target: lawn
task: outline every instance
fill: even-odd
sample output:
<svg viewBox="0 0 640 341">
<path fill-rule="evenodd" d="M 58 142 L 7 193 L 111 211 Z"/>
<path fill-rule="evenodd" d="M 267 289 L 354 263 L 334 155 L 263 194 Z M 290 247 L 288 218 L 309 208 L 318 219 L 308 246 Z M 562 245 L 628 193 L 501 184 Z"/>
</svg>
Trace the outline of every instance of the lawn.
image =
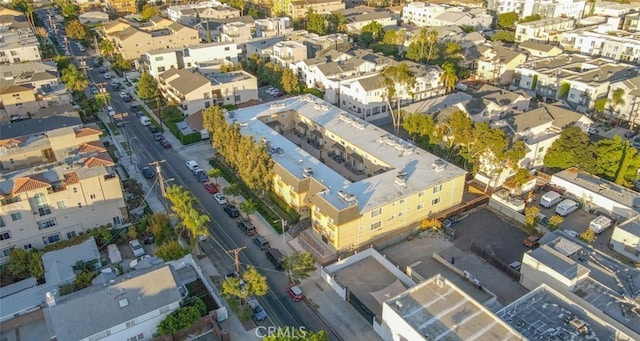
<svg viewBox="0 0 640 341">
<path fill-rule="evenodd" d="M 110 122 L 106 123 L 114 135 L 120 135 L 120 133 L 118 129 L 117 128 L 114 123 Z"/>
<path fill-rule="evenodd" d="M 129 155 L 131 155 L 131 150 L 129 148 L 128 142 L 120 142 L 120 143 L 123 148 L 127 153 Z"/>
</svg>

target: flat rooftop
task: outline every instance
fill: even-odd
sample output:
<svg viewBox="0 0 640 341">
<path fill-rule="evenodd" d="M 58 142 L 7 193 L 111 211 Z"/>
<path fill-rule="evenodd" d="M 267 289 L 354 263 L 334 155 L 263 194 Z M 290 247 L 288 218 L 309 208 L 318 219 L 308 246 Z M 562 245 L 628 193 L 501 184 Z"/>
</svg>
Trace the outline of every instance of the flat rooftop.
<svg viewBox="0 0 640 341">
<path fill-rule="evenodd" d="M 503 321 L 442 276 L 436 276 L 401 294 L 389 300 L 385 304 L 404 319 L 415 331 L 424 336 L 424 340 L 523 340 L 524 336 Z"/>
<path fill-rule="evenodd" d="M 364 121 L 312 95 L 304 95 L 236 110 L 227 118 L 229 122 L 239 123 L 242 134 L 252 136 L 258 141 L 264 139 L 268 140 L 271 147 L 287 152 L 272 154 L 273 160 L 299 180 L 304 178 L 304 169 L 311 168 L 313 172 L 312 176 L 326 188 L 321 193 L 323 198 L 338 210 L 357 204 L 361 213 L 414 194 L 442 183 L 466 175 L 465 171 L 421 149 L 409 142 L 401 139 L 374 125 Z M 302 149 L 266 124 L 278 120 L 279 116 L 285 117 L 294 114 L 294 120 L 307 126 L 312 133 L 322 135 L 324 143 L 334 143 L 347 142 L 355 147 L 351 152 L 384 170 L 360 181 L 352 182 Z M 405 185 L 396 185 L 397 174 L 405 171 Z M 345 193 L 349 199 L 345 199 Z"/>
<path fill-rule="evenodd" d="M 4 123 L 0 124 L 0 135 L 1 139 L 7 139 L 41 133 L 65 127 L 74 127 L 83 124 L 77 111 L 72 112 L 65 112 L 65 113 L 38 119 L 32 119 L 10 123 Z"/>
<path fill-rule="evenodd" d="M 609 324 L 597 318 L 587 314 L 573 302 L 550 288 L 542 285 L 499 311 L 497 315 L 528 339 L 533 340 L 624 340 L 616 329 L 612 328 Z"/>
</svg>

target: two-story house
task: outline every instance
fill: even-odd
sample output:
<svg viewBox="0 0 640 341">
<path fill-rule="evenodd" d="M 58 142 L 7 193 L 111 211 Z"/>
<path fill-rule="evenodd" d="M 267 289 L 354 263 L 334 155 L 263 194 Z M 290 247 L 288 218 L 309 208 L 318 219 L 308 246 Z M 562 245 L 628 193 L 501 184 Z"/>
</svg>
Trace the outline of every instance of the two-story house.
<svg viewBox="0 0 640 341">
<path fill-rule="evenodd" d="M 433 20 L 433 26 L 449 26 L 472 27 L 479 31 L 489 30 L 494 21 L 494 17 L 484 9 L 468 9 L 470 10 L 451 11 L 449 10 L 438 15 Z"/>
<path fill-rule="evenodd" d="M 525 54 L 497 42 L 492 42 L 483 44 L 484 49 L 478 48 L 480 56 L 477 62 L 476 78 L 484 80 L 496 81 L 502 84 L 511 84 L 515 69 L 526 61 L 527 57 Z"/>
<path fill-rule="evenodd" d="M 398 21 L 394 12 L 386 10 L 367 7 L 359 7 L 357 8 L 351 8 L 340 11 L 346 19 L 348 21 L 346 25 L 349 33 L 359 33 L 361 29 L 365 26 L 375 22 L 385 27 L 397 27 Z"/>
</svg>

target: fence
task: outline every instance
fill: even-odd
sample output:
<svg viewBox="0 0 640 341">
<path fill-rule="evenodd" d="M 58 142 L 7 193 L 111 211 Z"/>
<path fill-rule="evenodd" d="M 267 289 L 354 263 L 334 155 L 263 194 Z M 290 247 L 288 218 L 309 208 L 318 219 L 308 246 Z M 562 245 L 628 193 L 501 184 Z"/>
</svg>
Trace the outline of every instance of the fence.
<svg viewBox="0 0 640 341">
<path fill-rule="evenodd" d="M 514 221 L 521 224 L 525 224 L 525 216 L 521 213 L 514 210 L 502 204 L 495 200 L 491 199 L 488 206 L 505 217 Z"/>
<path fill-rule="evenodd" d="M 473 241 L 470 248 L 472 252 L 489 263 L 497 268 L 502 271 L 510 277 L 516 280 L 520 281 L 520 273 L 512 268 L 507 264 L 506 264 L 496 257 L 495 254 L 484 249 Z"/>
</svg>

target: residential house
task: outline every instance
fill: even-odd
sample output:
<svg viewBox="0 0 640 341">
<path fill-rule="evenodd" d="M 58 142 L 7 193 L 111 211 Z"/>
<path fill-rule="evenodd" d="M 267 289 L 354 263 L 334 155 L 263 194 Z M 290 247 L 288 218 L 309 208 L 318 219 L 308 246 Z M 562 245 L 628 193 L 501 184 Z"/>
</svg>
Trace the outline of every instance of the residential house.
<svg viewBox="0 0 640 341">
<path fill-rule="evenodd" d="M 460 109 L 468 114 L 474 122 L 492 122 L 501 119 L 506 115 L 523 112 L 529 109 L 531 97 L 521 90 L 514 92 L 498 88 L 494 86 L 486 84 L 481 87 L 478 91 L 473 94 L 472 98 L 466 101 L 462 101 L 452 106 L 452 108 Z"/>
<path fill-rule="evenodd" d="M 309 9 L 313 9 L 314 12 L 324 15 L 328 14 L 345 9 L 345 3 L 341 0 L 292 0 L 289 4 L 288 12 L 285 14 L 295 20 L 300 18 L 305 17 L 309 10 Z"/>
<path fill-rule="evenodd" d="M 71 283 L 76 278 L 76 274 L 74 268 L 79 261 L 89 264 L 98 270 L 102 267 L 101 256 L 94 237 L 90 237 L 80 244 L 44 253 L 41 258 L 44 271 L 44 278 L 46 283 L 53 283 L 64 284 Z"/>
<path fill-rule="evenodd" d="M 260 19 L 255 21 L 255 36 L 259 38 L 263 38 L 279 36 L 287 34 L 293 32 L 293 25 L 288 17 L 280 17 L 276 18 L 272 18 Z"/>
<path fill-rule="evenodd" d="M 585 10 L 587 8 L 586 1 L 578 0 L 489 0 L 487 4 L 487 8 L 499 14 L 510 12 L 515 12 L 521 18 L 537 14 L 544 19 L 565 17 L 577 19 L 581 18 L 586 15 Z"/>
<path fill-rule="evenodd" d="M 202 20 L 223 19 L 236 18 L 242 16 L 242 11 L 226 4 L 220 4 L 220 5 L 198 9 L 197 10 L 199 19 Z"/>
<path fill-rule="evenodd" d="M 119 21 L 112 25 L 106 26 L 105 31 L 107 34 L 106 38 L 112 40 L 115 46 L 125 59 L 136 59 L 145 55 L 147 51 L 163 48 L 171 48 L 195 45 L 199 44 L 200 42 L 197 30 L 175 22 L 159 17 L 155 17 L 151 18 L 151 25 L 137 27 L 123 21 Z"/>
<path fill-rule="evenodd" d="M 402 12 L 402 19 L 403 23 L 407 23 L 422 27 L 436 26 L 434 23 L 436 17 L 445 12 L 451 10 L 451 6 L 437 4 L 424 2 L 410 2 L 403 7 Z"/>
<path fill-rule="evenodd" d="M 214 42 L 221 41 L 220 37 L 223 24 L 243 23 L 249 26 L 250 30 L 255 30 L 255 19 L 250 16 L 242 16 L 238 17 L 223 19 L 207 20 L 203 20 L 193 27 L 198 30 L 199 38 L 204 42 Z"/>
<path fill-rule="evenodd" d="M 202 44 L 181 48 L 162 49 L 149 51 L 146 53 L 145 62 L 151 75 L 156 78 L 162 73 L 172 68 L 181 69 L 191 69 L 199 67 L 207 62 L 220 61 L 222 66 L 227 60 L 229 64 L 238 62 L 238 57 L 241 53 L 236 44 L 232 42 L 213 42 L 215 43 Z"/>
<path fill-rule="evenodd" d="M 108 8 L 114 12 L 119 13 L 137 13 L 138 11 L 135 0 L 106 0 L 106 4 Z"/>
<path fill-rule="evenodd" d="M 297 70 L 299 80 L 307 85 L 307 87 L 318 86 L 325 86 L 318 82 L 315 74 L 318 70 L 315 66 L 332 62 L 343 62 L 353 57 L 353 55 L 335 50 L 331 49 L 328 49 L 315 57 L 298 62 L 293 69 Z"/>
<path fill-rule="evenodd" d="M 476 78 L 479 79 L 499 82 L 501 84 L 511 84 L 515 69 L 526 61 L 527 57 L 526 55 L 514 49 L 509 48 L 498 42 L 484 43 L 486 50 L 482 51 L 479 59 L 477 62 Z"/>
<path fill-rule="evenodd" d="M 375 21 L 384 27 L 397 27 L 398 20 L 393 12 L 383 9 L 379 9 L 368 7 L 359 7 L 355 8 L 345 9 L 340 11 L 347 20 L 347 29 L 349 33 L 359 33 L 363 27 L 370 24 Z"/>
<path fill-rule="evenodd" d="M 565 49 L 596 57 L 603 57 L 636 64 L 640 59 L 640 34 L 635 34 L 618 31 L 611 33 L 613 34 L 596 32 L 586 29 L 581 29 L 563 33 L 562 36 L 561 44 Z"/>
<path fill-rule="evenodd" d="M 0 26 L 0 64 L 17 64 L 30 61 L 41 61 L 41 55 L 39 42 L 27 21 L 21 16 L 9 17 L 8 25 L 4 25 Z"/>
<path fill-rule="evenodd" d="M 558 56 L 563 53 L 562 48 L 554 45 L 542 43 L 536 41 L 530 40 L 522 42 L 517 46 L 521 49 L 526 51 L 530 60 L 533 58 L 541 58 L 554 57 Z"/>
<path fill-rule="evenodd" d="M 281 65 L 284 68 L 291 68 L 298 73 L 294 65 L 299 62 L 307 59 L 307 49 L 306 45 L 293 41 L 284 41 L 276 43 L 273 47 L 273 53 L 270 57 L 271 62 Z"/>
<path fill-rule="evenodd" d="M 83 25 L 92 24 L 99 24 L 104 23 L 109 21 L 109 17 L 108 13 L 97 11 L 88 11 L 90 12 L 85 12 L 78 15 L 78 19 Z"/>
<path fill-rule="evenodd" d="M 38 111 L 40 108 L 40 102 L 36 97 L 35 89 L 29 84 L 23 85 L 14 85 L 0 88 L 0 102 L 6 114 L 5 119 L 15 116 L 27 116 Z"/>
<path fill-rule="evenodd" d="M 385 131 L 311 95 L 282 99 L 277 103 L 266 103 L 235 110 L 233 118 L 226 118 L 240 123 L 240 133 L 257 141 L 267 141 L 274 153 L 273 182 L 274 192 L 297 211 L 309 213 L 312 228 L 303 233 L 313 241 L 334 250 L 371 244 L 386 234 L 397 231 L 459 204 L 463 194 L 465 171 Z M 337 162 L 323 163 L 329 157 Z"/>
<path fill-rule="evenodd" d="M 331 49 L 345 52 L 351 49 L 348 35 L 339 33 L 320 36 L 314 33 L 309 33 L 308 31 L 300 30 L 288 34 L 288 39 L 292 41 L 296 41 L 304 44 L 307 48 L 307 58 L 313 58 L 324 53 Z"/>
<path fill-rule="evenodd" d="M 257 79 L 253 76 L 243 71 L 238 71 L 219 74 L 214 73 L 208 74 L 203 74 L 198 71 L 193 71 L 185 69 L 172 69 L 160 74 L 158 78 L 161 93 L 167 101 L 179 103 L 184 115 L 188 116 L 213 105 L 236 105 L 258 99 L 257 88 Z"/>
<path fill-rule="evenodd" d="M 135 340 L 151 339 L 156 332 L 158 324 L 180 307 L 180 303 L 186 295 L 186 289 L 172 265 L 165 265 L 148 270 L 132 272 L 130 276 L 115 278 L 112 283 L 91 287 L 63 296 L 53 293 L 47 294 L 47 306 L 44 310 L 46 320 L 50 322 L 50 337 L 60 341 L 85 340 Z"/>
<path fill-rule="evenodd" d="M 564 32 L 569 31 L 574 29 L 576 23 L 575 19 L 569 18 L 551 18 L 549 19 L 541 19 L 539 20 L 516 24 L 515 38 L 516 42 L 523 42 L 529 40 L 546 43 L 553 42 L 559 42 L 561 38 L 561 34 Z"/>
<path fill-rule="evenodd" d="M 467 10 L 456 11 L 448 10 L 436 16 L 433 20 L 433 26 L 449 26 L 472 27 L 479 31 L 490 30 L 494 20 L 493 16 L 483 9 L 476 8 Z"/>
</svg>

